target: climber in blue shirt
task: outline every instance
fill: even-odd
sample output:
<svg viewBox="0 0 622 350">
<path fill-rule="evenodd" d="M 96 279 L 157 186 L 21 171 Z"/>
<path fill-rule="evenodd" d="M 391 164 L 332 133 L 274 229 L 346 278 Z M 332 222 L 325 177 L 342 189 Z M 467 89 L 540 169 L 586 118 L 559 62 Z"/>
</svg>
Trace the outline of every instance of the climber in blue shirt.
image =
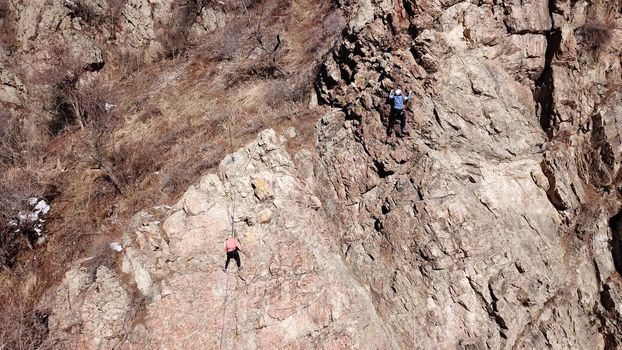
<svg viewBox="0 0 622 350">
<path fill-rule="evenodd" d="M 403 96 L 402 92 L 399 88 L 391 91 L 389 95 L 389 99 L 391 103 L 391 111 L 389 121 L 387 128 L 387 132 L 388 136 L 391 136 L 395 122 L 399 119 L 400 121 L 400 137 L 404 135 L 405 131 L 406 123 L 406 117 L 404 111 L 404 102 L 411 100 L 411 93 L 408 94 L 408 96 Z"/>
</svg>

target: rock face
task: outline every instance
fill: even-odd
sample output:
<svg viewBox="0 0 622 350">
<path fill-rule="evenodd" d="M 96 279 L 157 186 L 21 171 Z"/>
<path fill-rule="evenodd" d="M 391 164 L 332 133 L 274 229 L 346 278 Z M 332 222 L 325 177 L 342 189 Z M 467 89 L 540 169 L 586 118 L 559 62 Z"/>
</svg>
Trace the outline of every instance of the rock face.
<svg viewBox="0 0 622 350">
<path fill-rule="evenodd" d="M 49 323 L 51 335 L 67 348 L 268 348 L 445 349 L 613 349 L 621 347 L 622 229 L 619 171 L 622 104 L 620 54 L 622 35 L 619 3 L 591 5 L 588 1 L 402 1 L 361 1 L 344 4 L 351 18 L 343 40 L 326 59 L 317 82 L 318 102 L 328 111 L 317 122 L 315 148 L 288 155 L 283 139 L 270 130 L 262 132 L 253 143 L 221 161 L 219 175 L 206 175 L 171 209 L 152 209 L 138 213 L 123 239 L 122 272 L 102 267 L 90 274 L 78 265 L 56 291 Z M 407 108 L 409 136 L 387 138 L 388 92 L 398 86 L 415 94 Z M 243 272 L 221 272 L 223 240 L 233 227 L 243 245 Z M 609 24 L 606 32 L 600 24 L 606 16 Z M 126 308 L 126 319 L 117 311 Z"/>
<path fill-rule="evenodd" d="M 162 224 L 146 211 L 137 214 L 124 240 L 122 274 L 113 274 L 103 266 L 90 276 L 78 267 L 69 271 L 57 294 L 49 324 L 58 341 L 66 348 L 134 349 L 161 348 L 204 349 L 209 348 L 269 348 L 276 344 L 286 344 L 292 348 L 398 348 L 397 343 L 376 313 L 367 290 L 350 273 L 340 256 L 337 242 L 331 239 L 329 221 L 311 191 L 310 184 L 301 182 L 298 169 L 312 168 L 304 152 L 299 155 L 299 168 L 284 149 L 284 140 L 269 130 L 260 133 L 256 141 L 222 161 L 219 176 L 213 174 L 203 177 L 199 184 L 190 188 Z M 221 270 L 224 262 L 223 242 L 232 227 L 229 219 L 233 216 L 235 230 L 243 245 L 242 260 L 244 270 L 240 272 L 233 262 L 227 274 Z M 117 314 L 128 310 L 129 302 L 143 306 L 139 318 L 128 313 L 128 320 Z M 72 336 L 75 324 L 82 324 L 78 335 Z"/>
<path fill-rule="evenodd" d="M 174 53 L 175 49 L 187 41 L 200 40 L 202 36 L 224 26 L 227 17 L 221 4 L 210 4 L 194 1 L 178 2 L 174 1 L 124 0 L 40 0 L 28 1 L 7 1 L 0 9 L 0 102 L 11 108 L 19 108 L 27 98 L 31 104 L 49 93 L 49 75 L 100 71 L 110 59 L 129 61 L 128 57 L 140 64 L 158 61 L 164 56 Z M 48 113 L 43 106 L 36 106 L 40 114 Z M 29 81 L 31 91 L 27 91 L 22 81 Z M 11 39 L 12 45 L 4 42 L 7 36 Z"/>
<path fill-rule="evenodd" d="M 376 19 L 359 32 L 355 26 L 347 40 L 328 57 L 319 87 L 322 100 L 337 109 L 323 117 L 318 129 L 318 150 L 327 172 L 324 198 L 333 197 L 343 255 L 355 275 L 369 286 L 379 315 L 391 328 L 402 348 L 619 348 L 619 322 L 613 309 L 619 302 L 603 302 L 603 297 L 620 288 L 619 273 L 615 270 L 619 198 L 615 176 L 619 170 L 618 152 L 619 106 L 620 44 L 614 38 L 595 49 L 582 32 L 593 30 L 599 9 L 584 2 L 506 1 L 496 5 L 491 2 L 406 2 L 403 9 L 376 10 Z M 411 137 L 386 142 L 387 91 L 398 86 L 415 91 L 408 113 Z M 610 20 L 619 23 L 618 7 Z M 619 35 L 619 28 L 609 34 Z"/>
</svg>

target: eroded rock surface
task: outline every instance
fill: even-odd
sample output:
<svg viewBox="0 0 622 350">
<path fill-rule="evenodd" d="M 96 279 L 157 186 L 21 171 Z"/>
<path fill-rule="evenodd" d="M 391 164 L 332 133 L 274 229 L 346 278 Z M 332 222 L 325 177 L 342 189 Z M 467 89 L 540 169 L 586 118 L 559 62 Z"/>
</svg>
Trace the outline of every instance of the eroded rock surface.
<svg viewBox="0 0 622 350">
<path fill-rule="evenodd" d="M 293 348 L 398 348 L 397 344 L 376 313 L 367 290 L 350 273 L 340 256 L 337 242 L 332 239 L 330 223 L 307 184 L 301 180 L 296 166 L 284 148 L 285 139 L 268 130 L 261 133 L 256 141 L 222 161 L 219 175 L 207 175 L 195 186 L 191 187 L 160 224 L 149 212 L 141 212 L 135 217 L 123 242 L 123 273 L 111 276 L 101 267 L 93 277 L 85 276 L 80 269 L 70 270 L 58 291 L 50 324 L 53 331 L 61 339 L 73 339 L 70 324 L 82 324 L 80 339 L 87 339 L 86 347 L 138 349 L 155 348 L 205 349 L 210 348 L 270 348 L 278 343 Z M 118 333 L 119 319 L 116 315 L 117 308 L 95 307 L 109 288 L 119 295 L 109 294 L 110 303 L 120 304 L 137 290 L 141 316 L 123 325 L 124 331 Z M 235 230 L 243 245 L 242 262 L 245 269 L 238 273 L 234 263 L 227 274 L 222 271 L 224 261 L 223 242 L 231 229 L 230 217 L 233 215 Z"/>
<path fill-rule="evenodd" d="M 327 59 L 318 89 L 323 100 L 336 109 L 323 117 L 318 127 L 318 150 L 328 175 L 323 187 L 324 198 L 334 197 L 332 209 L 341 215 L 337 220 L 343 255 L 356 276 L 370 286 L 379 316 L 389 324 L 402 348 L 619 348 L 619 322 L 613 310 L 619 302 L 601 302 L 620 278 L 614 267 L 617 223 L 610 228 L 610 220 L 621 208 L 615 175 L 618 171 L 618 112 L 607 112 L 619 106 L 620 46 L 616 38 L 595 49 L 582 33 L 594 23 L 598 9 L 585 2 L 544 1 L 466 2 L 406 2 L 403 8 L 377 8 L 375 18 L 362 31 L 355 30 Z M 410 138 L 386 140 L 387 91 L 398 86 L 415 92 L 409 109 Z"/>
<path fill-rule="evenodd" d="M 57 290 L 50 321 L 51 334 L 68 346 L 138 349 L 149 348 L 228 348 L 493 349 L 615 349 L 622 346 L 620 317 L 621 307 L 622 236 L 620 188 L 621 38 L 619 6 L 608 12 L 611 38 L 594 42 L 594 29 L 605 18 L 599 5 L 584 1 L 405 1 L 362 1 L 342 3 L 350 19 L 342 41 L 326 58 L 317 83 L 318 102 L 326 113 L 318 117 L 315 148 L 288 155 L 283 139 L 270 130 L 262 132 L 256 141 L 222 161 L 219 174 L 206 175 L 171 209 L 150 209 L 137 214 L 124 237 L 121 272 L 101 268 L 89 275 L 76 266 Z M 415 93 L 408 109 L 409 136 L 387 138 L 388 92 L 398 86 Z M 232 225 L 244 247 L 242 272 L 222 273 L 223 242 Z M 137 311 L 122 322 L 103 294 L 91 292 L 95 287 L 118 292 L 120 306 Z"/>
</svg>

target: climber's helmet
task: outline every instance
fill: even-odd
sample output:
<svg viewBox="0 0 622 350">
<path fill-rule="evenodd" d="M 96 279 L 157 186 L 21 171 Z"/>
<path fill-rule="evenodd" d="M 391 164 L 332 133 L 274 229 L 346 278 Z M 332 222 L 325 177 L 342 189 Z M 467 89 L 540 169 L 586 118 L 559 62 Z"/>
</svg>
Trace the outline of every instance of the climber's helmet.
<svg viewBox="0 0 622 350">
<path fill-rule="evenodd" d="M 395 95 L 399 95 L 398 96 L 402 94 L 402 91 L 399 89 L 398 88 L 395 92 Z"/>
</svg>

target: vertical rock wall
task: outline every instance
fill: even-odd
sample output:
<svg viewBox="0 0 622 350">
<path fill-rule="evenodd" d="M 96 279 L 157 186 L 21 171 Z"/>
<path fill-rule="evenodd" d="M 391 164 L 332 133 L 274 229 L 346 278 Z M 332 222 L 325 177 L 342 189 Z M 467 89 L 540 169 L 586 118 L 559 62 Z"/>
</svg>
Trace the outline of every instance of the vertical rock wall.
<svg viewBox="0 0 622 350">
<path fill-rule="evenodd" d="M 188 190 L 173 208 L 157 207 L 137 214 L 123 239 L 122 271 L 116 273 L 103 266 L 91 272 L 85 265 L 89 261 L 79 262 L 66 275 L 47 307 L 51 307 L 49 323 L 51 337 L 61 348 L 90 349 L 178 349 L 268 349 L 277 345 L 289 348 L 353 348 L 396 349 L 399 345 L 377 314 L 367 291 L 350 273 L 340 256 L 337 243 L 328 232 L 332 229 L 319 199 L 312 194 L 314 179 L 299 176 L 313 167 L 309 150 L 298 153 L 295 162 L 285 149 L 285 139 L 277 136 L 273 130 L 265 130 L 251 144 L 224 159 L 220 165 L 220 175 L 207 175 Z M 223 242 L 231 230 L 230 217 L 242 247 L 241 259 L 244 269 L 239 272 L 233 261 L 227 274 L 222 271 L 225 256 Z"/>
<path fill-rule="evenodd" d="M 355 275 L 369 285 L 378 314 L 390 325 L 402 348 L 593 348 L 615 348 L 619 345 L 616 307 L 619 273 L 615 271 L 617 224 L 610 228 L 610 219 L 620 208 L 617 179 L 619 138 L 620 18 L 618 4 L 592 5 L 584 1 L 532 1 L 491 2 L 411 1 L 379 3 L 366 26 L 352 25 L 344 42 L 328 57 L 317 88 L 323 102 L 336 108 L 318 124 L 318 149 L 328 176 L 326 198 L 331 196 L 339 218 L 342 253 Z M 387 139 L 388 92 L 397 87 L 415 92 L 407 109 L 410 137 Z M 592 34 L 607 19 L 611 38 L 596 46 Z"/>
</svg>

